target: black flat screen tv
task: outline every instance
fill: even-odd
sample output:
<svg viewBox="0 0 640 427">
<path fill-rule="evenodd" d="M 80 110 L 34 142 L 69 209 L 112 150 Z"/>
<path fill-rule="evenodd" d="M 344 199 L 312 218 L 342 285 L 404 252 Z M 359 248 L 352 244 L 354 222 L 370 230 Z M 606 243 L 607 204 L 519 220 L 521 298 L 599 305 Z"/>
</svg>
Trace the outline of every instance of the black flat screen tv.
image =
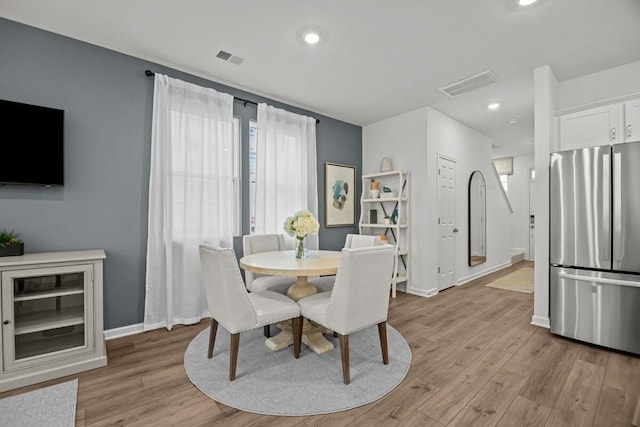
<svg viewBox="0 0 640 427">
<path fill-rule="evenodd" d="M 55 186 L 64 186 L 64 111 L 57 109 L 20 103 L 6 100 L 0 100 L 0 165 L 0 184 L 17 184 Z"/>
</svg>

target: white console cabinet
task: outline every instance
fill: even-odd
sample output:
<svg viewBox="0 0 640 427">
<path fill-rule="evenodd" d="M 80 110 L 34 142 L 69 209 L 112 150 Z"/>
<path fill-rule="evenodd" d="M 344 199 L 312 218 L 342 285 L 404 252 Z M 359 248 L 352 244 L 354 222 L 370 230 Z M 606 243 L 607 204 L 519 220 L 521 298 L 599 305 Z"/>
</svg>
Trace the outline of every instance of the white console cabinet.
<svg viewBox="0 0 640 427">
<path fill-rule="evenodd" d="M 0 302 L 2 325 L 0 332 L 0 392 L 107 365 L 103 331 L 103 261 L 106 257 L 103 250 L 80 251 L 36 253 L 0 258 Z"/>
</svg>

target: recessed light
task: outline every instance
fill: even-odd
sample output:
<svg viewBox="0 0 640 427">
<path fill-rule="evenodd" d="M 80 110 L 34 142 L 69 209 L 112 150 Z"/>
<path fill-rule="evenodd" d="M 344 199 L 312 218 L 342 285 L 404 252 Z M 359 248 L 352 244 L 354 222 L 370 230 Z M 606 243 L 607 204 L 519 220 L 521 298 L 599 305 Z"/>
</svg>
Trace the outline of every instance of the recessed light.
<svg viewBox="0 0 640 427">
<path fill-rule="evenodd" d="M 518 2 L 520 6 L 528 6 L 536 2 L 538 0 L 519 0 L 519 2 Z"/>
<path fill-rule="evenodd" d="M 316 32 L 306 32 L 303 37 L 305 42 L 310 45 L 314 45 L 318 43 L 320 41 L 320 37 L 318 33 Z"/>
<path fill-rule="evenodd" d="M 513 118 L 509 118 L 511 119 L 508 119 L 508 123 L 514 125 L 512 124 L 516 124 L 518 122 L 517 119 Z"/>
<path fill-rule="evenodd" d="M 487 105 L 487 108 L 491 110 L 495 110 L 499 108 L 501 105 L 500 103 L 496 102 L 495 102 Z"/>
</svg>

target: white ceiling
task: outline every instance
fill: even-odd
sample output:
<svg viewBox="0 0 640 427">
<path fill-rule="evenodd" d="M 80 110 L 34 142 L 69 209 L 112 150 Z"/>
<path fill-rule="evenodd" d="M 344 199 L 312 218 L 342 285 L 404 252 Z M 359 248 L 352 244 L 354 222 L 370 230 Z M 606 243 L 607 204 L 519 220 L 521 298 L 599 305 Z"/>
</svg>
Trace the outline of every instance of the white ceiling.
<svg viewBox="0 0 640 427">
<path fill-rule="evenodd" d="M 58 0 L 0 0 L 0 16 L 158 63 L 273 98 L 355 124 L 364 125 L 424 106 L 431 106 L 494 139 L 495 156 L 533 153 L 533 69 L 549 63 L 560 81 L 640 60 L 640 0 L 542 0 L 528 8 L 516 7 L 517 0 L 269 0 L 220 1 L 216 0 Z M 439 92 L 438 87 L 490 69 L 501 79 L 501 83 L 451 98 Z M 320 44 L 312 47 L 302 44 L 300 35 L 307 28 L 317 29 L 325 36 Z M 239 67 L 214 57 L 220 48 L 246 59 Z M 504 105 L 499 111 L 488 111 L 485 106 L 494 99 Z M 508 124 L 510 118 L 516 118 L 517 124 Z"/>
</svg>

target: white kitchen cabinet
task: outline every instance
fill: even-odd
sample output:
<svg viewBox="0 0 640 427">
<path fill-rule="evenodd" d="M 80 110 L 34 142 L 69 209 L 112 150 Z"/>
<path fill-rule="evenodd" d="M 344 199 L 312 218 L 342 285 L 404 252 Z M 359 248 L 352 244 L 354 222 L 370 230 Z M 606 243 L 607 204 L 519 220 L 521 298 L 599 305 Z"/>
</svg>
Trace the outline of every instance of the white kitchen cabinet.
<svg viewBox="0 0 640 427">
<path fill-rule="evenodd" d="M 103 250 L 37 253 L 20 256 L 0 258 L 0 302 L 2 325 L 0 332 L 1 349 L 0 354 L 0 392 L 103 366 L 107 363 L 103 332 L 102 279 L 105 254 Z"/>
<path fill-rule="evenodd" d="M 619 139 L 618 124 L 618 105 L 609 105 L 585 110 L 563 115 L 559 119 L 560 133 L 559 131 L 561 151 L 567 150 L 604 145 L 615 143 Z"/>
<path fill-rule="evenodd" d="M 561 151 L 597 146 L 630 142 L 640 141 L 640 98 L 596 107 L 560 115 L 558 122 L 559 129 L 558 134 Z"/>
<path fill-rule="evenodd" d="M 385 239 L 395 247 L 395 258 L 394 269 L 391 281 L 391 289 L 392 297 L 396 298 L 397 284 L 404 284 L 407 291 L 409 286 L 409 173 L 402 171 L 392 171 L 375 174 L 362 175 L 361 215 L 359 222 L 359 228 L 360 234 L 377 235 Z M 379 197 L 371 198 L 370 187 L 372 181 L 378 181 L 380 185 Z M 389 188 L 390 192 L 383 192 L 384 187 Z M 389 216 L 388 223 L 385 223 L 385 216 Z"/>
<path fill-rule="evenodd" d="M 633 100 L 624 103 L 624 134 L 625 142 L 633 142 L 640 141 L 640 98 Z"/>
</svg>

